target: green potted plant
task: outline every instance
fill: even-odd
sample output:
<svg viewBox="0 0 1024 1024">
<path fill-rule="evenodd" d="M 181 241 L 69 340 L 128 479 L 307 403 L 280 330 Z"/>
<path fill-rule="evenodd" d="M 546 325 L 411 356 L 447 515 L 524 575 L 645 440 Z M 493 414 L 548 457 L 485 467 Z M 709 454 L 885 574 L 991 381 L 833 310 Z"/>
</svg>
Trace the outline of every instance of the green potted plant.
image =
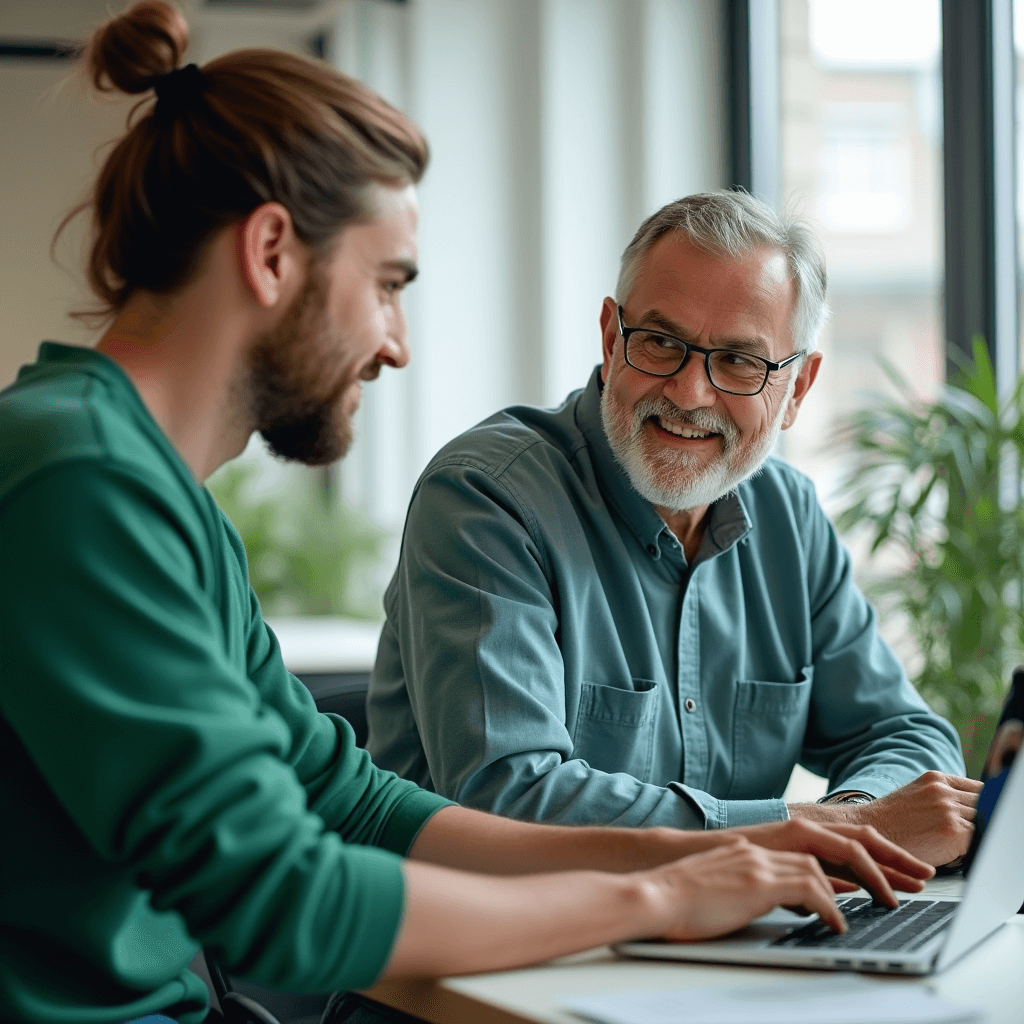
<svg viewBox="0 0 1024 1024">
<path fill-rule="evenodd" d="M 875 396 L 868 406 L 846 418 L 838 438 L 851 466 L 840 484 L 837 526 L 841 532 L 867 534 L 876 578 L 865 587 L 883 615 L 903 624 L 911 646 L 910 677 L 924 698 L 955 725 L 960 735 L 969 773 L 977 777 L 1013 667 L 1024 658 L 1024 507 L 1019 483 L 1024 460 L 1024 378 L 1019 378 L 1007 399 L 999 399 L 990 359 L 982 339 L 973 340 L 973 360 L 962 359 L 960 377 L 932 401 L 918 397 L 895 368 L 883 361 L 883 368 L 901 397 Z"/>
<path fill-rule="evenodd" d="M 275 492 L 258 498 L 251 487 L 257 470 L 250 464 L 234 463 L 221 470 L 210 480 L 209 489 L 244 541 L 251 583 L 265 616 L 333 616 L 361 619 L 381 618 L 380 593 L 365 584 L 380 561 L 387 534 L 356 511 L 330 499 L 319 482 L 308 475 L 285 493 Z"/>
</svg>

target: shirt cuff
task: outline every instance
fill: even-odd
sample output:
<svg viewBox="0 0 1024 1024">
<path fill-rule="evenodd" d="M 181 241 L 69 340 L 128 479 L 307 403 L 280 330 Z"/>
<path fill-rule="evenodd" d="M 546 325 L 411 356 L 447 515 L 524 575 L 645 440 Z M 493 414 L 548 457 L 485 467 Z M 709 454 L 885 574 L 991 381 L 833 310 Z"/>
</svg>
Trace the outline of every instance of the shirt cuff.
<svg viewBox="0 0 1024 1024">
<path fill-rule="evenodd" d="M 409 791 L 391 811 L 376 845 L 404 856 L 408 853 L 425 824 L 438 811 L 445 807 L 452 806 L 454 802 L 434 793 L 410 785 Z"/>
<path fill-rule="evenodd" d="M 769 822 L 781 822 L 789 820 L 789 812 L 783 800 L 779 799 L 745 800 L 719 800 L 706 793 L 673 781 L 668 787 L 688 803 L 703 819 L 705 830 L 754 825 Z"/>
</svg>

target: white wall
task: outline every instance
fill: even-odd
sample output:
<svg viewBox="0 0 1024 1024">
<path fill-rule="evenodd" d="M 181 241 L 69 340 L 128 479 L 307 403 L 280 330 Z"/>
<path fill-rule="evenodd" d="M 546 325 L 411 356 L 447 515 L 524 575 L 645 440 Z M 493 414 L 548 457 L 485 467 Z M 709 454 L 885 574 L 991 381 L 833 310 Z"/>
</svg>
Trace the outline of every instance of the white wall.
<svg viewBox="0 0 1024 1024">
<path fill-rule="evenodd" d="M 89 344 L 94 333 L 68 317 L 68 311 L 88 306 L 92 302 L 81 273 L 86 217 L 75 221 L 61 239 L 55 264 L 48 251 L 53 233 L 65 214 L 85 196 L 97 170 L 96 150 L 122 132 L 130 101 L 95 102 L 86 97 L 68 62 L 23 62 L 0 59 L 0 181 L 4 190 L 0 210 L 0 388 L 11 381 L 20 365 L 33 360 L 43 338 Z M 103 0 L 80 0 L 58 19 L 40 18 L 38 0 L 3 0 L 0 34 L 7 38 L 80 38 L 106 14 Z"/>
</svg>

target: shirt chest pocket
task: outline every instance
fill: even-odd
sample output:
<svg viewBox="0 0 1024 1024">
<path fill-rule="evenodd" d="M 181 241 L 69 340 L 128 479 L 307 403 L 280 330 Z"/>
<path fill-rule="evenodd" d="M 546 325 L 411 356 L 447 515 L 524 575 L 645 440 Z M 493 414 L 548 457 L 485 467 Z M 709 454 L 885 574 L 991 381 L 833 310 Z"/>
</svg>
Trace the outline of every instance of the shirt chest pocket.
<svg viewBox="0 0 1024 1024">
<path fill-rule="evenodd" d="M 728 795 L 729 799 L 756 799 L 777 798 L 783 794 L 794 766 L 800 756 L 806 729 L 813 678 L 813 665 L 802 669 L 799 680 L 791 683 L 747 680 L 738 680 L 733 722 L 733 773 Z"/>
<path fill-rule="evenodd" d="M 573 757 L 587 762 L 592 768 L 609 773 L 622 772 L 633 776 L 642 781 L 648 781 L 653 753 L 653 742 L 659 699 L 657 683 L 651 680 L 632 679 L 633 689 L 623 689 L 607 685 L 586 682 L 582 684 L 573 742 Z"/>
</svg>

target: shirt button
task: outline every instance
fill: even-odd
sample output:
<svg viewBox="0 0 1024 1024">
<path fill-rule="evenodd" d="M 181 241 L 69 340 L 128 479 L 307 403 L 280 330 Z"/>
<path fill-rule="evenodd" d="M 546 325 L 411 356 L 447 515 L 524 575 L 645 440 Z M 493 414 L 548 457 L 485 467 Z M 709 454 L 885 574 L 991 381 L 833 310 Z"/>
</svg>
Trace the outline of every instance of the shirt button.
<svg viewBox="0 0 1024 1024">
<path fill-rule="evenodd" d="M 647 549 L 648 553 L 652 556 L 656 556 L 658 553 L 658 549 L 657 545 L 653 544 L 648 544 Z"/>
<path fill-rule="evenodd" d="M 696 709 L 696 704 L 695 700 L 691 698 L 687 698 L 684 703 L 685 710 L 689 713 L 693 713 Z"/>
</svg>

